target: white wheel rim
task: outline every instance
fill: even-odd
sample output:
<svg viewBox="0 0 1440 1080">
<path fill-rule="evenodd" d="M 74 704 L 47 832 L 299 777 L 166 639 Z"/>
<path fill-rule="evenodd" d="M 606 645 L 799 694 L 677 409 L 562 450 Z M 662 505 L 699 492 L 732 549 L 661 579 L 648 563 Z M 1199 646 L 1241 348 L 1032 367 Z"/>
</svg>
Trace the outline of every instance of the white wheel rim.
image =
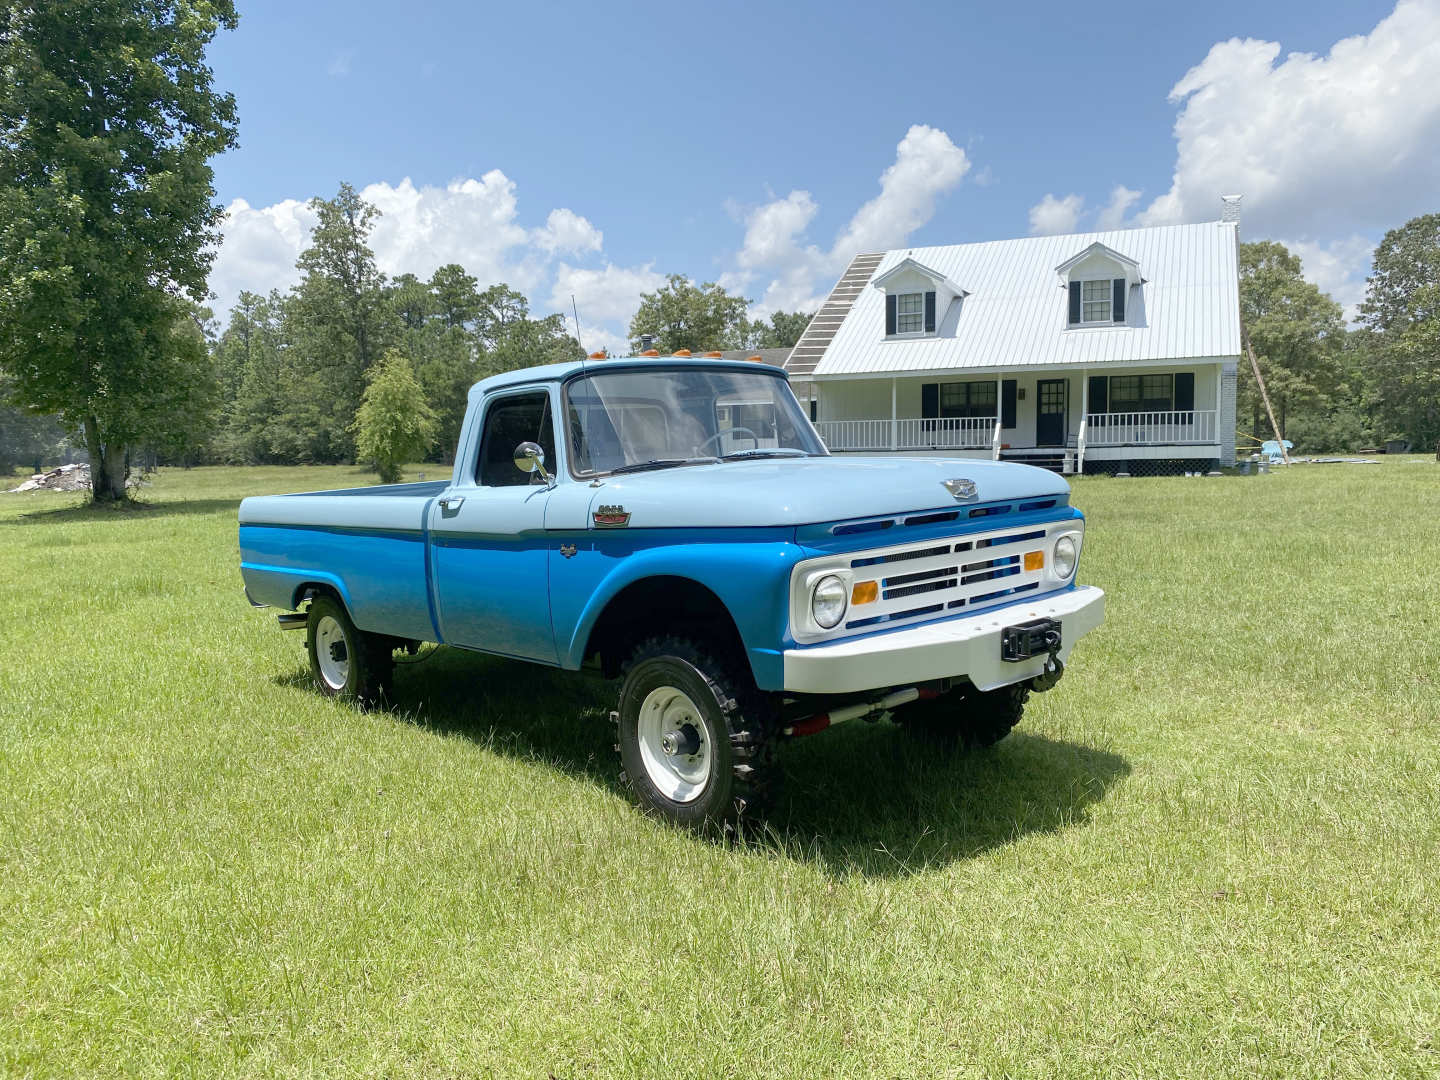
<svg viewBox="0 0 1440 1080">
<path fill-rule="evenodd" d="M 651 691 L 641 704 L 638 726 L 638 739 L 641 759 L 649 779 L 659 792 L 676 803 L 690 803 L 701 797 L 709 786 L 713 749 L 698 708 L 685 692 L 673 686 L 661 686 Z M 694 753 L 682 752 L 691 748 L 687 743 L 676 750 L 673 739 L 666 738 L 676 732 L 683 732 L 694 739 Z"/>
<path fill-rule="evenodd" d="M 343 689 L 347 683 L 350 669 L 349 645 L 343 628 L 336 618 L 326 615 L 318 621 L 315 631 L 315 653 L 321 676 L 326 685 L 332 690 L 338 691 Z M 336 659 L 336 644 L 342 647 L 338 650 L 345 659 Z"/>
</svg>

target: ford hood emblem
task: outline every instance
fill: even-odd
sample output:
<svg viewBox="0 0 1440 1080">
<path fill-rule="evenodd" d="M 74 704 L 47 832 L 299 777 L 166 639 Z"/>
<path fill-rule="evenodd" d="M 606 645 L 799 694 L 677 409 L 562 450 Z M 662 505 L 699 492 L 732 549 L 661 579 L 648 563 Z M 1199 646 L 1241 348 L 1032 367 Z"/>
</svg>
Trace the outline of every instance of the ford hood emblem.
<svg viewBox="0 0 1440 1080">
<path fill-rule="evenodd" d="M 967 478 L 953 478 L 942 481 L 943 485 L 957 501 L 971 500 L 977 497 L 977 487 L 974 481 Z"/>
</svg>

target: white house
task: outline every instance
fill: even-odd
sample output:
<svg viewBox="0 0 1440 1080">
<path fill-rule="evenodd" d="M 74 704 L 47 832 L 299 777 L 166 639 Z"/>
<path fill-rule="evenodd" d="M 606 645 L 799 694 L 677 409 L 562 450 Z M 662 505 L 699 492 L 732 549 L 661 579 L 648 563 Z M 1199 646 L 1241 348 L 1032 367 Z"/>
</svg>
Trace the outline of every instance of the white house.
<svg viewBox="0 0 1440 1080">
<path fill-rule="evenodd" d="M 1076 471 L 1161 471 L 1210 468 L 1234 462 L 1236 369 L 1241 351 L 1235 220 L 922 248 L 857 255 L 785 363 L 830 450 L 998 457 Z"/>
</svg>

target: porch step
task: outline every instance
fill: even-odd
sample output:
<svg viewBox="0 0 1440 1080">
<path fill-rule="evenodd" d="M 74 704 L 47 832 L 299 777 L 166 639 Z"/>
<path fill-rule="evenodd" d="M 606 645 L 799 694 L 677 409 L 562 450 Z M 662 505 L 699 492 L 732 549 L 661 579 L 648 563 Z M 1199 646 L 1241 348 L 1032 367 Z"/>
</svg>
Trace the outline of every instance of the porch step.
<svg viewBox="0 0 1440 1080">
<path fill-rule="evenodd" d="M 809 375 L 814 371 L 854 303 L 861 294 L 884 257 L 884 253 L 864 253 L 855 256 L 792 350 L 785 364 L 786 370 L 793 375 Z"/>
<path fill-rule="evenodd" d="M 1030 465 L 1057 473 L 1064 474 L 1065 451 L 1057 451 L 1053 454 L 1019 453 L 1001 450 L 1001 461 L 1014 462 Z"/>
</svg>

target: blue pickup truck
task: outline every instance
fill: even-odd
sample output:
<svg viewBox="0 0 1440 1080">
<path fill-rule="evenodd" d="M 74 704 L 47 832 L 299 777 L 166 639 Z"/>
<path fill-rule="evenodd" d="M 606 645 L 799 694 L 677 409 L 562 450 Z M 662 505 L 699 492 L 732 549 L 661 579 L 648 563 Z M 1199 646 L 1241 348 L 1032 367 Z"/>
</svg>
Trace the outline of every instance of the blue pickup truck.
<svg viewBox="0 0 1440 1080">
<path fill-rule="evenodd" d="M 680 357 L 633 357 L 535 367 L 488 378 L 473 388 L 449 481 L 247 498 L 238 510 L 242 574 L 251 603 L 282 609 L 281 626 L 305 630 L 311 667 L 319 692 L 367 704 L 385 696 L 396 651 L 430 641 L 571 670 L 591 667 L 619 684 L 614 720 L 623 776 L 642 807 L 696 828 L 727 821 L 762 803 L 775 778 L 775 745 L 850 720 L 889 717 L 917 737 L 959 747 L 987 746 L 1004 737 L 1020 718 L 1028 693 L 1053 687 L 1075 642 L 1103 619 L 1103 591 L 1075 583 L 1085 524 L 1062 477 L 1028 466 L 964 459 L 829 455 L 779 370 L 756 363 Z"/>
</svg>

